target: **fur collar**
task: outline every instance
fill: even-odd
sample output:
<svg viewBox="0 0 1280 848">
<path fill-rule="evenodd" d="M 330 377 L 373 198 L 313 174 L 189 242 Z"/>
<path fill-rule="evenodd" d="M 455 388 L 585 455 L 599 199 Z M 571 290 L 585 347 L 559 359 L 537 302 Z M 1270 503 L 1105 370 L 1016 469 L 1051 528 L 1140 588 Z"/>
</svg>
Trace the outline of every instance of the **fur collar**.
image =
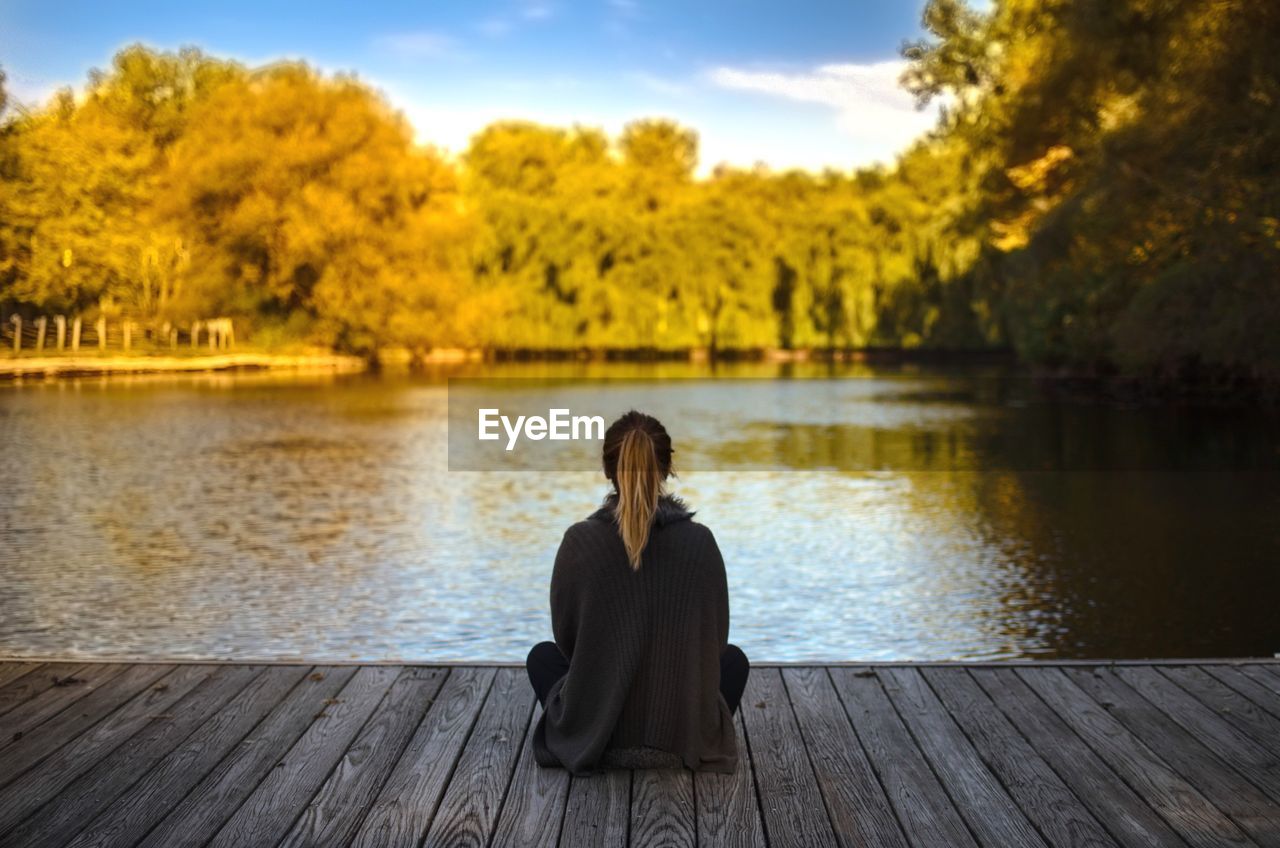
<svg viewBox="0 0 1280 848">
<path fill-rule="evenodd" d="M 690 519 L 694 514 L 682 499 L 672 495 L 662 495 L 659 499 L 653 522 L 659 526 Z M 614 511 L 618 499 L 616 493 L 611 493 L 606 498 L 603 504 L 590 518 L 612 522 L 614 518 Z"/>
</svg>

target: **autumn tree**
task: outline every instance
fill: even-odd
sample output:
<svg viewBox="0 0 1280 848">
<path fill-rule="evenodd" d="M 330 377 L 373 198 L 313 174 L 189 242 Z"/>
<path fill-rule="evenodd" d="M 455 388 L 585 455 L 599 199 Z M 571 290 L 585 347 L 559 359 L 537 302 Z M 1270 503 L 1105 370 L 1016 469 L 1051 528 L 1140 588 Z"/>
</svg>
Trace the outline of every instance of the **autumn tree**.
<svg viewBox="0 0 1280 848">
<path fill-rule="evenodd" d="M 435 152 L 415 147 L 409 125 L 366 87 L 350 77 L 325 78 L 303 64 L 286 63 L 254 71 L 219 87 L 191 116 L 190 124 L 174 147 L 157 204 L 191 244 L 190 293 L 195 300 L 232 313 L 250 313 L 284 324 L 342 349 L 373 356 L 389 342 L 421 349 L 451 340 L 449 317 L 460 296 L 453 262 L 464 228 L 455 173 Z"/>
</svg>

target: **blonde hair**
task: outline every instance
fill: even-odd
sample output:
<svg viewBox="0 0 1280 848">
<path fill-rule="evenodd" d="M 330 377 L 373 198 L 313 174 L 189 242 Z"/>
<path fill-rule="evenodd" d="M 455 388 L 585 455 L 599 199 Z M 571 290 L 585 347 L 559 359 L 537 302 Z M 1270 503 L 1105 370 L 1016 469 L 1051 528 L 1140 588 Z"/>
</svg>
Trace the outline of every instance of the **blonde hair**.
<svg viewBox="0 0 1280 848">
<path fill-rule="evenodd" d="M 619 456 L 617 485 L 618 495 L 615 517 L 632 569 L 639 570 L 642 553 L 648 542 L 651 527 L 659 498 L 662 493 L 662 482 L 652 441 L 642 429 L 633 429 L 623 439 Z"/>
<path fill-rule="evenodd" d="M 616 421 L 605 435 L 604 454 L 605 473 L 614 483 L 617 496 L 613 512 L 631 569 L 640 569 L 643 552 L 648 543 L 659 499 L 664 493 L 664 481 L 671 472 L 671 443 L 665 429 L 655 418 L 632 410 Z"/>
</svg>

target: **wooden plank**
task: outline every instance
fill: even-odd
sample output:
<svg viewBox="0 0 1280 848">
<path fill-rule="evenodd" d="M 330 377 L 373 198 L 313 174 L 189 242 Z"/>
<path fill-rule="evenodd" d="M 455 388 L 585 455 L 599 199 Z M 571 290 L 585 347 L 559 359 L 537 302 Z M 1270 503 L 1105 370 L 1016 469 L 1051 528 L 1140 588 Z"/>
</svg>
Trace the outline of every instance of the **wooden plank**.
<svg viewBox="0 0 1280 848">
<path fill-rule="evenodd" d="M 918 669 L 903 667 L 878 670 L 878 674 L 886 692 L 926 758 L 932 763 L 935 773 L 980 843 L 995 845 L 1046 846 L 1042 838 L 982 759 L 930 688 Z"/>
<path fill-rule="evenodd" d="M 154 686 L 149 685 L 139 694 L 114 710 L 86 732 L 66 742 L 24 773 L 21 778 L 0 796 L 0 833 L 5 833 L 94 765 L 108 756 L 158 715 L 166 715 L 173 706 L 213 672 L 206 666 L 179 666 L 163 676 Z"/>
<path fill-rule="evenodd" d="M 1233 767 L 1274 799 L 1280 799 L 1280 760 L 1261 746 L 1251 737 L 1239 730 L 1222 716 L 1153 668 L 1126 668 L 1116 668 L 1115 674 L 1123 681 L 1156 705 L 1189 733 L 1202 740 Z"/>
<path fill-rule="evenodd" d="M 1161 817 L 1135 793 L 1018 677 L 1013 669 L 974 668 L 969 672 L 995 704 L 1094 815 L 1120 844 L 1137 848 L 1160 848 L 1184 843 Z"/>
<path fill-rule="evenodd" d="M 629 835 L 631 790 L 633 771 L 615 769 L 604 771 L 588 777 L 574 777 L 571 781 L 565 810 L 560 842 L 561 848 L 627 848 Z"/>
<path fill-rule="evenodd" d="M 834 831 L 826 813 L 822 796 L 779 670 L 770 668 L 756 668 L 751 671 L 740 708 L 750 747 L 768 843 L 773 846 L 829 844 L 835 841 Z"/>
<path fill-rule="evenodd" d="M 1125 780 L 1193 846 L 1249 845 L 1253 843 L 1232 821 L 1137 737 L 1112 717 L 1066 677 L 1060 669 L 1017 669 L 1016 673 Z"/>
<path fill-rule="evenodd" d="M 1247 675 L 1239 668 L 1218 665 L 1220 666 L 1202 666 L 1198 668 L 1237 692 L 1274 717 L 1280 718 L 1280 694 Z"/>
<path fill-rule="evenodd" d="M 323 681 L 308 681 L 309 667 L 55 665 L 0 663 L 0 727 L 6 716 L 32 729 L 0 752 L 0 844 L 147 845 L 228 844 L 506 844 L 766 844 L 924 844 L 1181 844 L 1280 844 L 1279 678 L 1268 665 L 1142 665 L 1001 669 L 886 667 L 878 668 L 756 667 L 741 708 L 739 770 L 733 776 L 672 770 L 612 771 L 581 780 L 534 763 L 529 737 L 538 714 L 521 668 L 322 669 Z M 53 684 L 53 676 L 82 676 L 81 668 L 104 683 L 75 697 Z M 343 720 L 340 703 L 359 677 L 368 683 Z M 949 811 L 959 833 L 938 829 L 933 805 Z M 934 828 L 914 826 L 932 815 Z"/>
<path fill-rule="evenodd" d="M 252 793 L 209 842 L 209 848 L 234 848 L 247 845 L 275 845 L 284 837 L 379 705 L 383 702 L 402 669 L 397 667 L 365 666 L 359 668 L 338 695 L 325 701 L 308 728 L 282 759 L 265 776 Z"/>
<path fill-rule="evenodd" d="M 637 845 L 659 845 L 677 848 L 693 848 L 696 843 L 693 772 L 685 768 L 668 768 L 664 769 L 642 769 L 634 771 L 632 779 L 632 795 L 630 809 L 631 843 Z"/>
<path fill-rule="evenodd" d="M 238 743 L 312 671 L 310 666 L 275 666 L 267 669 L 226 705 L 91 822 L 85 822 L 85 829 L 67 844 L 73 848 L 84 848 L 134 844 L 177 805 Z"/>
<path fill-rule="evenodd" d="M 312 845 L 316 846 L 345 845 L 351 840 L 365 813 L 437 694 L 448 673 L 445 668 L 406 668 L 392 685 L 387 697 L 372 716 L 281 844 L 289 846 Z"/>
<path fill-rule="evenodd" d="M 428 832 L 426 845 L 487 846 L 493 834 L 497 817 L 518 758 L 535 697 L 525 669 L 505 668 L 497 671 L 485 703 L 470 735 Z"/>
<path fill-rule="evenodd" d="M 35 695 L 52 687 L 57 680 L 73 676 L 86 666 L 82 664 L 64 663 L 37 664 L 24 675 L 9 682 L 0 688 L 0 716 L 3 716 L 15 707 Z"/>
<path fill-rule="evenodd" d="M 0 753 L 32 734 L 39 726 L 105 684 L 128 667 L 123 665 L 90 665 L 62 674 L 52 671 L 40 673 L 38 680 L 33 680 L 30 692 L 0 719 Z M 0 786 L 8 780 L 0 777 Z M 4 753 L 8 760 L 12 754 Z"/>
<path fill-rule="evenodd" d="M 830 669 L 831 677 L 849 718 L 857 732 L 905 831 L 914 845 L 937 846 L 971 846 L 976 844 L 964 821 L 940 784 L 882 688 L 878 672 L 867 669 Z"/>
<path fill-rule="evenodd" d="M 1260 790 L 1221 760 L 1193 734 L 1187 732 L 1153 704 L 1118 678 L 1111 669 L 1063 669 L 1068 677 L 1196 787 L 1217 807 L 1227 814 L 1260 845 L 1280 844 L 1280 804 L 1267 798 Z"/>
<path fill-rule="evenodd" d="M 844 710 L 826 669 L 821 667 L 783 669 L 783 679 L 836 836 L 842 846 L 906 846 L 907 842 L 890 802 Z"/>
<path fill-rule="evenodd" d="M 1231 667 L 1264 688 L 1274 700 L 1280 701 L 1280 675 L 1272 674 L 1266 667 L 1255 665 L 1237 665 Z"/>
<path fill-rule="evenodd" d="M 28 816 L 6 839 L 14 844 L 33 845 L 63 845 L 90 820 L 141 777 L 164 756 L 248 685 L 264 669 L 252 666 L 229 666 L 225 667 L 206 667 L 209 675 L 163 714 L 150 714 L 143 728 L 54 796 L 51 801 Z"/>
<path fill-rule="evenodd" d="M 52 689 L 12 712 L 10 718 L 22 712 L 34 723 L 26 728 L 21 736 L 0 754 L 5 762 L 5 773 L 0 778 L 0 786 L 8 784 L 81 733 L 91 728 L 105 716 L 174 670 L 174 665 L 115 667 L 101 666 L 103 676 L 98 678 L 92 670 L 79 673 L 76 677 L 89 682 Z M 48 717 L 39 709 L 27 710 L 27 706 L 56 699 L 60 701 L 65 698 L 68 702 Z"/>
<path fill-rule="evenodd" d="M 358 670 L 353 667 L 319 667 L 310 673 L 211 771 L 205 775 L 198 785 L 149 832 L 140 844 L 154 848 L 176 848 L 205 845 L 253 792 L 269 771 L 284 758 L 294 744 L 313 723 L 316 715 L 327 708 L 326 702 L 335 697 Z"/>
<path fill-rule="evenodd" d="M 1187 666 L 1160 670 L 1164 674 L 1243 732 L 1249 735 L 1274 754 L 1280 755 L 1280 719 L 1264 710 L 1252 701 L 1222 682 L 1196 667 Z"/>
<path fill-rule="evenodd" d="M 495 669 L 459 668 L 453 670 L 383 787 L 356 835 L 353 845 L 370 846 L 417 844 L 425 835 L 457 761 L 495 676 Z"/>
<path fill-rule="evenodd" d="M 535 700 L 532 715 L 527 727 L 519 761 L 516 766 L 507 795 L 500 812 L 493 842 L 494 846 L 517 845 L 529 848 L 555 848 L 558 842 L 569 790 L 570 773 L 561 768 L 544 768 L 538 765 L 533 755 L 532 742 L 533 732 L 542 710 Z"/>
<path fill-rule="evenodd" d="M 14 681 L 34 671 L 40 667 L 41 663 L 6 662 L 0 665 L 0 691 Z"/>
<path fill-rule="evenodd" d="M 766 844 L 754 779 L 749 746 L 743 726 L 740 707 L 734 718 L 739 740 L 737 767 L 732 775 L 703 772 L 694 775 L 694 788 L 697 824 L 697 841 L 698 845 L 719 846 L 726 848 L 763 848 Z"/>
<path fill-rule="evenodd" d="M 930 668 L 923 670 L 924 677 L 938 696 L 941 705 L 963 730 L 974 747 L 1028 817 L 1051 844 L 1078 847 L 1112 845 L 1116 843 L 1047 762 L 1009 721 L 963 668 Z"/>
</svg>

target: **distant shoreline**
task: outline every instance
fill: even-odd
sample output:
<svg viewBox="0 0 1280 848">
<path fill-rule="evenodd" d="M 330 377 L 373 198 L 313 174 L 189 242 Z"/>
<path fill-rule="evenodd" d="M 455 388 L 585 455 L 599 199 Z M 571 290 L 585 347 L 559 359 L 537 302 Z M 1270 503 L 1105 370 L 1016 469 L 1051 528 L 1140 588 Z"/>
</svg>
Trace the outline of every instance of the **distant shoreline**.
<svg viewBox="0 0 1280 848">
<path fill-rule="evenodd" d="M 153 354 L 10 356 L 0 355 L 0 380 L 24 378 L 48 378 L 135 374 L 283 370 L 332 371 L 340 373 L 358 373 L 383 367 L 494 363 L 587 361 L 602 362 L 685 361 L 695 363 L 708 362 L 713 358 L 706 349 L 662 351 L 651 349 L 493 349 L 438 348 L 415 358 L 407 350 L 385 350 L 375 364 L 363 357 L 332 352 L 280 353 L 253 351 L 198 355 Z M 763 349 L 718 351 L 714 359 L 725 362 L 814 362 L 833 361 L 878 363 L 893 362 L 996 362 L 1013 361 L 1008 351 L 956 351 L 952 350 L 871 348 L 846 351 Z"/>
<path fill-rule="evenodd" d="M 135 374 L 228 371 L 292 370 L 325 370 L 345 373 L 360 372 L 367 368 L 366 361 L 358 357 L 339 354 L 278 354 L 254 352 L 189 356 L 149 355 L 7 357 L 0 359 L 0 379 L 49 378 Z"/>
<path fill-rule="evenodd" d="M 0 383 L 120 375 L 278 372 L 353 374 L 458 366 L 507 365 L 525 363 L 670 363 L 713 364 L 753 363 L 787 364 L 858 363 L 873 366 L 923 366 L 932 368 L 1011 366 L 1036 383 L 1043 397 L 1057 401 L 1116 402 L 1124 404 L 1239 403 L 1275 405 L 1280 401 L 1280 390 L 1273 384 L 1227 372 L 1168 377 L 1090 373 L 1025 365 L 1008 349 L 869 348 L 849 350 L 724 349 L 712 357 L 706 349 L 672 350 L 636 349 L 490 349 L 438 348 L 416 356 L 403 349 L 385 349 L 375 362 L 365 357 L 320 350 L 283 353 L 252 351 L 183 355 L 170 354 L 13 356 L 0 353 Z"/>
</svg>

